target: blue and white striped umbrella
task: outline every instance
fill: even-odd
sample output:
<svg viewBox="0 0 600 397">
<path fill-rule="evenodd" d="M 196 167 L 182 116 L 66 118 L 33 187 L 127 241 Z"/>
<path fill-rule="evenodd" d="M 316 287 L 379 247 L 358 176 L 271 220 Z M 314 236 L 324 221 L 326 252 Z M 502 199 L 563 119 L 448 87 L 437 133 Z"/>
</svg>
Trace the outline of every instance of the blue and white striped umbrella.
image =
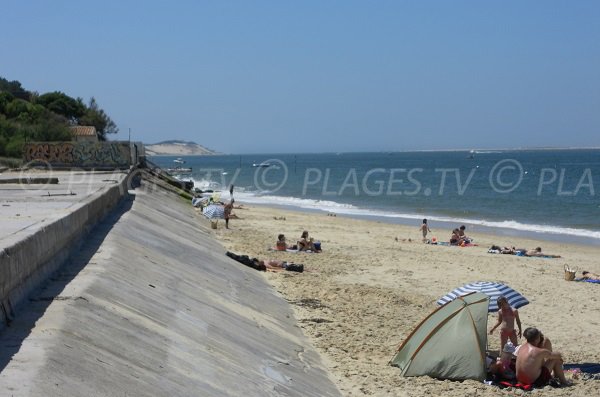
<svg viewBox="0 0 600 397">
<path fill-rule="evenodd" d="M 209 205 L 203 209 L 203 215 L 207 218 L 212 220 L 213 219 L 224 219 L 225 217 L 224 210 L 224 206 L 219 204 L 213 204 Z"/>
<path fill-rule="evenodd" d="M 455 289 L 438 300 L 437 304 L 441 306 L 459 297 L 475 291 L 481 292 L 489 296 L 490 299 L 488 308 L 488 312 L 496 312 L 500 309 L 497 304 L 497 298 L 504 295 L 511 307 L 517 309 L 528 304 L 529 302 L 523 295 L 506 285 L 501 283 L 485 281 L 480 281 L 478 282 L 471 283 Z"/>
</svg>

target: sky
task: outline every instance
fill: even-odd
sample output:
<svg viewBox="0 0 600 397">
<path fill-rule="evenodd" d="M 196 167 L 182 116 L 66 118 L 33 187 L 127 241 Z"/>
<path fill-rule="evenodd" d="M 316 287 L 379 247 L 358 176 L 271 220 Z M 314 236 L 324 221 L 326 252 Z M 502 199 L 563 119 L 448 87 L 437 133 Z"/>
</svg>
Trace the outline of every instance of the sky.
<svg viewBox="0 0 600 397">
<path fill-rule="evenodd" d="M 340 1 L 180 0 L 172 1 L 0 0 L 0 77 L 21 82 L 25 89 L 41 93 L 59 91 L 88 101 L 93 96 L 121 131 L 109 139 L 129 139 L 150 143 L 173 139 L 193 141 L 223 153 L 290 153 L 540 147 L 600 147 L 600 0 L 560 1 Z"/>
</svg>

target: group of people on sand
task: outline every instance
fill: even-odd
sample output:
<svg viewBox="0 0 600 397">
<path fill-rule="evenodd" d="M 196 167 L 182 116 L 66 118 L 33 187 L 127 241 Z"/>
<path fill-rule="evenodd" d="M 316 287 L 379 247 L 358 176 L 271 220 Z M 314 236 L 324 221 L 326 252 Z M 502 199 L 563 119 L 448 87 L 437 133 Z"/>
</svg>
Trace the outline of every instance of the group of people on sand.
<svg viewBox="0 0 600 397">
<path fill-rule="evenodd" d="M 463 246 L 470 243 L 474 241 L 465 234 L 466 228 L 465 224 L 460 226 L 460 227 L 453 229 L 452 233 L 449 240 L 450 245 Z M 422 241 L 428 243 L 430 242 L 437 243 L 435 236 L 431 241 L 426 237 L 431 231 L 429 227 L 427 219 L 423 219 L 423 221 L 419 229 L 422 233 Z"/>
<path fill-rule="evenodd" d="M 472 240 L 471 238 L 467 237 L 465 233 L 466 227 L 465 225 L 462 225 L 458 228 L 453 229 L 450 239 L 450 244 L 452 245 L 456 245 L 460 246 L 462 245 L 469 244 L 473 241 Z"/>
<path fill-rule="evenodd" d="M 566 380 L 562 366 L 563 360 L 561 353 L 554 352 L 550 340 L 536 328 L 528 326 L 522 334 L 521 323 L 517 309 L 513 309 L 503 295 L 497 299 L 499 309 L 497 322 L 488 333 L 493 334 L 496 329 L 500 327 L 500 355 L 496 361 L 491 363 L 488 369 L 494 375 L 502 379 L 515 380 L 524 385 L 532 385 L 536 387 L 542 387 L 548 385 L 556 378 L 556 386 L 567 386 L 572 384 Z M 518 345 L 518 339 L 522 336 L 526 339 L 525 343 Z M 515 324 L 519 330 L 515 329 Z"/>
<path fill-rule="evenodd" d="M 304 251 L 317 252 L 321 252 L 321 246 L 320 242 L 314 240 L 314 238 L 310 237 L 308 231 L 304 230 L 302 233 L 300 238 L 295 245 L 288 245 L 284 234 L 279 234 L 275 247 L 275 249 L 280 251 L 293 250 Z"/>
<path fill-rule="evenodd" d="M 488 251 L 490 253 L 497 253 L 513 255 L 522 256 L 533 257 L 556 258 L 561 258 L 561 256 L 559 255 L 548 254 L 543 252 L 541 247 L 537 247 L 534 249 L 517 248 L 513 246 L 511 247 L 492 245 Z"/>
<path fill-rule="evenodd" d="M 260 271 L 279 271 L 284 270 L 303 273 L 304 271 L 304 265 L 286 261 L 274 259 L 265 259 L 261 260 L 257 258 L 251 258 L 247 255 L 239 255 L 228 251 L 225 255 L 245 265 Z M 309 232 L 305 230 L 295 245 L 288 245 L 284 234 L 279 234 L 277 240 L 276 245 L 274 249 L 280 251 L 285 251 L 290 249 L 299 251 L 316 252 L 321 252 L 320 243 L 309 236 Z"/>
</svg>

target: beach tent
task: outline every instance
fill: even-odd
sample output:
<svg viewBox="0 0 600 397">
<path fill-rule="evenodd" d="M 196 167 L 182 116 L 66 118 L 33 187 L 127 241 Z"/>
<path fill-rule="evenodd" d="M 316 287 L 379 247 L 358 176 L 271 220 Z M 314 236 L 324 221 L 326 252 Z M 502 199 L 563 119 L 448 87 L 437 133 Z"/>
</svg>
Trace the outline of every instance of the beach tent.
<svg viewBox="0 0 600 397">
<path fill-rule="evenodd" d="M 475 292 L 457 298 L 440 307 L 423 320 L 404 341 L 389 364 L 399 367 L 403 376 L 418 376 L 427 375 L 435 378 L 456 380 L 473 379 L 483 381 L 486 375 L 486 356 L 488 305 L 489 297 L 481 292 Z"/>
</svg>

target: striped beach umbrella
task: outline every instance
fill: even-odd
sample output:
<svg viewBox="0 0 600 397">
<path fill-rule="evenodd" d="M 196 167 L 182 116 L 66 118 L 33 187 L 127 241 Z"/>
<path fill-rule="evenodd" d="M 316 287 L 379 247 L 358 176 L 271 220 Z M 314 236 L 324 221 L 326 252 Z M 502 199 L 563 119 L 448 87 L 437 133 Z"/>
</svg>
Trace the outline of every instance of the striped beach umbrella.
<svg viewBox="0 0 600 397">
<path fill-rule="evenodd" d="M 224 206 L 219 204 L 213 204 L 209 205 L 203 209 L 203 215 L 207 218 L 212 220 L 213 219 L 224 219 L 225 217 L 224 210 Z"/>
<path fill-rule="evenodd" d="M 504 295 L 511 307 L 517 309 L 528 304 L 529 302 L 525 297 L 515 290 L 504 284 L 495 282 L 483 281 L 478 282 L 471 283 L 455 289 L 438 300 L 437 304 L 441 306 L 461 296 L 477 291 L 486 294 L 490 299 L 488 309 L 489 312 L 497 312 L 499 309 L 497 303 L 497 298 Z"/>
</svg>

